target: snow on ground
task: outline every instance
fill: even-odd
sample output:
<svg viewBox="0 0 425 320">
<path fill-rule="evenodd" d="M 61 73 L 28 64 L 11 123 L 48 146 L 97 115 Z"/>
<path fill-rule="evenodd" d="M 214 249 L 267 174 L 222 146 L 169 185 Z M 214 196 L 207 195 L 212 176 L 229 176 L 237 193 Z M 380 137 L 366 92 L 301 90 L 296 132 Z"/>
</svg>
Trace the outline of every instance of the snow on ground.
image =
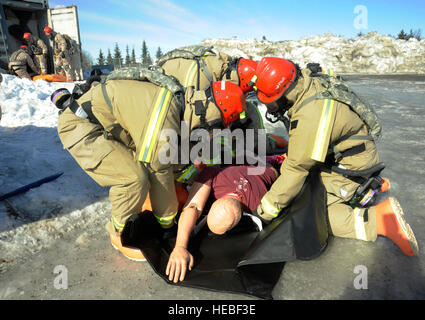
<svg viewBox="0 0 425 320">
<path fill-rule="evenodd" d="M 106 199 L 107 191 L 96 184 L 82 171 L 61 144 L 56 130 L 58 110 L 50 101 L 51 93 L 61 87 L 67 87 L 71 92 L 74 85 L 69 83 L 49 83 L 42 80 L 32 81 L 3 74 L 4 79 L 0 86 L 0 101 L 2 112 L 0 127 L 0 194 L 4 194 L 43 178 L 61 172 L 65 173 L 56 180 L 9 199 L 9 203 L 17 210 L 18 217 L 8 209 L 4 202 L 0 203 L 0 271 L 3 262 L 13 262 L 52 244 L 54 240 L 76 227 L 85 227 L 89 231 L 92 224 L 105 223 L 110 204 Z"/>
<path fill-rule="evenodd" d="M 23 80 L 9 75 L 3 75 L 3 81 L 0 85 L 0 103 L 3 114 L 0 123 L 0 194 L 4 194 L 32 182 L 59 172 L 65 172 L 58 179 L 10 199 L 10 203 L 16 210 L 18 217 L 2 202 L 0 206 L 0 272 L 17 262 L 28 259 L 45 248 L 54 248 L 60 238 L 73 231 L 83 232 L 95 238 L 110 216 L 111 207 L 107 198 L 109 190 L 100 187 L 82 171 L 67 151 L 63 149 L 57 133 L 57 110 L 50 100 L 51 93 L 61 87 L 72 89 L 73 84 Z M 424 80 L 400 80 L 367 77 L 348 82 L 350 86 L 371 103 L 381 118 L 384 128 L 384 137 L 378 144 L 381 160 L 388 164 L 384 174 L 392 181 L 392 194 L 399 199 L 406 212 L 406 218 L 414 230 L 421 250 L 425 247 L 425 215 L 422 204 L 425 200 L 425 174 L 423 162 L 425 128 L 423 102 L 425 98 Z M 275 290 L 275 298 L 345 298 L 344 292 L 338 291 L 342 280 L 342 270 L 349 270 L 352 274 L 352 266 L 362 264 L 370 265 L 375 287 L 362 298 L 419 298 L 423 296 L 425 286 L 423 269 L 425 265 L 423 252 L 417 259 L 407 261 L 388 239 L 380 238 L 373 244 L 347 239 L 334 239 L 324 256 L 312 262 L 293 262 L 286 267 Z M 210 44 L 230 54 L 258 59 L 262 56 L 273 55 L 292 59 L 302 66 L 309 62 L 318 62 L 327 68 L 332 68 L 339 72 L 391 73 L 396 72 L 425 73 L 424 56 L 425 42 L 399 40 L 373 34 L 351 40 L 335 37 L 331 35 L 315 36 L 297 41 L 273 42 L 252 40 L 205 40 L 203 44 Z M 334 276 L 332 285 L 323 283 L 314 289 L 310 284 L 318 281 L 316 275 L 319 268 L 330 271 Z M 277 133 L 284 132 L 266 122 L 267 129 Z"/>
<path fill-rule="evenodd" d="M 107 198 L 107 190 L 96 185 L 78 166 L 69 154 L 63 150 L 56 131 L 57 110 L 49 101 L 50 93 L 64 84 L 50 84 L 43 82 L 29 82 L 5 75 L 5 80 L 0 86 L 0 102 L 4 114 L 0 124 L 0 194 L 63 170 L 64 175 L 52 182 L 10 199 L 11 204 L 20 212 L 17 220 L 0 203 L 0 274 L 0 298 L 15 299 L 90 299 L 94 297 L 98 299 L 226 299 L 229 295 L 179 287 L 172 287 L 159 279 L 148 265 L 133 263 L 112 252 L 103 227 L 110 215 L 110 204 Z M 419 256 L 414 258 L 404 256 L 390 240 L 380 236 L 374 244 L 353 239 L 331 238 L 327 249 L 322 256 L 312 261 L 296 261 L 287 263 L 273 293 L 274 299 L 423 299 L 425 292 L 425 212 L 422 207 L 425 200 L 425 172 L 423 162 L 425 146 L 425 121 L 423 103 L 425 96 L 424 76 L 400 80 L 396 77 L 350 76 L 348 84 L 374 107 L 382 121 L 384 134 L 378 145 L 381 160 L 388 166 L 384 173 L 391 181 L 392 188 L 391 195 L 397 197 L 403 207 L 406 219 L 416 234 L 420 250 Z M 57 290 L 50 284 L 53 268 L 60 264 L 69 267 L 72 290 Z M 368 267 L 368 290 L 358 290 L 353 287 L 354 268 L 359 265 Z M 267 127 L 277 133 L 282 131 L 266 122 Z"/>
<path fill-rule="evenodd" d="M 273 42 L 265 40 L 261 41 L 254 39 L 243 40 L 231 39 L 206 39 L 200 44 L 207 45 L 212 45 L 217 49 L 234 56 L 240 56 L 258 60 L 265 56 L 276 56 L 292 60 L 304 67 L 310 62 L 320 63 L 325 68 L 333 69 L 337 72 L 344 73 L 425 73 L 425 40 L 410 39 L 409 41 L 401 40 L 372 32 L 351 40 L 330 34 L 312 36 L 295 41 L 285 41 Z"/>
</svg>

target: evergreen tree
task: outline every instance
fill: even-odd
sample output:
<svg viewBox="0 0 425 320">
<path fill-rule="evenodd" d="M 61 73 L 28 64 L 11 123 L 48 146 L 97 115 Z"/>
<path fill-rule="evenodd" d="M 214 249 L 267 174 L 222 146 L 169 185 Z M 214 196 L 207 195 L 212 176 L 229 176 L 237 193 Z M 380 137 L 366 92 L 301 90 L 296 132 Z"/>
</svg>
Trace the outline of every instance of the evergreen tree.
<svg viewBox="0 0 425 320">
<path fill-rule="evenodd" d="M 152 60 L 145 41 L 143 41 L 142 46 L 142 54 L 141 59 L 142 57 L 142 65 L 144 66 L 148 66 L 152 64 Z"/>
<path fill-rule="evenodd" d="M 112 56 L 109 47 L 108 49 L 107 57 L 106 59 L 106 63 L 109 65 L 114 65 Z"/>
<path fill-rule="evenodd" d="M 93 64 L 93 59 L 90 53 L 84 50 L 83 50 L 81 54 L 82 62 L 82 66 L 83 70 L 90 70 L 92 67 L 94 63 Z"/>
<path fill-rule="evenodd" d="M 99 53 L 99 55 L 97 60 L 97 64 L 100 65 L 104 65 L 105 63 L 104 56 L 102 51 L 100 48 Z"/>
<path fill-rule="evenodd" d="M 407 40 L 407 36 L 408 36 L 404 31 L 404 29 L 402 29 L 398 35 L 397 37 L 398 39 Z"/>
<path fill-rule="evenodd" d="M 118 43 L 115 43 L 114 54 L 113 61 L 114 59 L 114 68 L 121 68 L 123 65 L 123 60 L 120 49 L 119 48 Z"/>
<path fill-rule="evenodd" d="M 134 67 L 136 64 L 136 56 L 134 47 L 132 48 L 131 57 L 131 63 Z"/>
<path fill-rule="evenodd" d="M 413 34 L 413 38 L 417 39 L 419 41 L 423 40 L 422 39 L 422 30 L 420 29 L 418 29 L 414 31 Z"/>
<path fill-rule="evenodd" d="M 160 47 L 158 47 L 158 49 L 156 53 L 156 59 L 159 60 L 162 56 L 163 54 Z"/>
<path fill-rule="evenodd" d="M 127 67 L 129 67 L 131 63 L 129 49 L 128 44 L 126 47 L 125 65 Z"/>
</svg>

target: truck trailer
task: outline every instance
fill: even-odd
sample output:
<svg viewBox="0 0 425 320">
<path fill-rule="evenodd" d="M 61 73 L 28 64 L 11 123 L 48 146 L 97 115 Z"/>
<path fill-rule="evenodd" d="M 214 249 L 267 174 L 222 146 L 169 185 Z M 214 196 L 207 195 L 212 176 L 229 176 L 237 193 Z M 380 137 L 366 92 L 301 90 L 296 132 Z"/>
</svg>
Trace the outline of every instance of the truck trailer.
<svg viewBox="0 0 425 320">
<path fill-rule="evenodd" d="M 53 46 L 52 42 L 44 33 L 44 27 L 49 26 L 55 31 L 62 34 L 66 34 L 71 37 L 75 51 L 72 57 L 72 62 L 75 72 L 76 80 L 83 80 L 84 76 L 82 68 L 82 56 L 77 7 L 73 6 L 67 7 L 49 8 L 48 0 L 0 0 L 0 64 L 1 72 L 6 72 L 8 68 L 9 57 L 15 51 L 25 42 L 23 38 L 24 33 L 29 32 L 43 40 L 48 47 L 49 51 L 47 61 L 49 73 L 56 73 L 53 61 Z"/>
</svg>

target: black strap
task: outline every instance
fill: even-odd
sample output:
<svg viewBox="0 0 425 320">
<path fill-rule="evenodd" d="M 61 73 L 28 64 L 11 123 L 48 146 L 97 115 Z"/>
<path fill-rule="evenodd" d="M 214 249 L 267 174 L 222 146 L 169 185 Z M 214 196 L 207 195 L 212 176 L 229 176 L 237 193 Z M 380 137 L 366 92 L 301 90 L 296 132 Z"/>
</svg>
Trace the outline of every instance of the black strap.
<svg viewBox="0 0 425 320">
<path fill-rule="evenodd" d="M 112 113 L 113 113 L 113 107 L 111 101 L 109 97 L 106 89 L 106 85 L 105 81 L 102 81 L 101 83 L 102 91 L 105 101 L 109 108 Z"/>
<path fill-rule="evenodd" d="M 205 125 L 206 121 L 206 109 L 202 101 L 198 100 L 199 101 L 195 101 L 195 114 L 198 116 L 200 116 L 201 124 L 201 125 Z"/>
<path fill-rule="evenodd" d="M 197 67 L 197 90 L 200 90 L 200 64 L 199 59 L 196 59 Z"/>
<path fill-rule="evenodd" d="M 333 148 L 335 160 L 337 162 L 343 158 L 346 157 L 351 156 L 364 152 L 366 149 L 366 147 L 364 143 L 358 145 L 341 152 L 335 147 Z"/>
<path fill-rule="evenodd" d="M 71 102 L 70 100 L 70 103 L 68 107 L 69 107 L 71 111 L 75 114 L 79 108 L 80 106 L 76 101 L 72 100 Z M 65 105 L 65 107 L 64 110 L 66 107 Z"/>
<path fill-rule="evenodd" d="M 225 72 L 226 78 L 228 80 L 232 79 L 231 78 L 231 73 L 234 69 L 235 70 L 237 71 L 237 66 L 240 59 L 241 58 L 234 58 L 229 64 Z"/>
<path fill-rule="evenodd" d="M 100 124 L 100 123 L 94 115 L 92 111 L 92 105 L 90 101 L 87 101 L 83 103 L 82 102 L 81 106 L 83 109 L 87 114 L 90 121 L 90 122 L 101 125 Z"/>
<path fill-rule="evenodd" d="M 107 141 L 109 138 L 109 133 L 113 134 L 112 133 L 112 130 L 116 128 L 120 128 L 121 127 L 118 123 L 114 123 L 104 128 L 104 137 Z"/>
</svg>

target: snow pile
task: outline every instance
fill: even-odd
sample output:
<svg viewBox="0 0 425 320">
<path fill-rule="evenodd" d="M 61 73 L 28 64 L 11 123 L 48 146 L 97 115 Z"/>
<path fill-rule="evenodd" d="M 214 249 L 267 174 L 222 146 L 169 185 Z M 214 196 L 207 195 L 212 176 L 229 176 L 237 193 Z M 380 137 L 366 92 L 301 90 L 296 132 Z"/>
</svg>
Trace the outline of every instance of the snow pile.
<svg viewBox="0 0 425 320">
<path fill-rule="evenodd" d="M 73 83 L 50 83 L 43 80 L 32 81 L 28 79 L 20 79 L 17 77 L 9 75 L 3 75 L 3 81 L 0 85 L 0 100 L 3 112 L 1 123 L 2 127 L 14 127 L 26 125 L 39 125 L 45 127 L 56 127 L 57 121 L 57 110 L 54 105 L 50 102 L 50 96 L 55 89 L 65 87 L 72 91 Z"/>
<path fill-rule="evenodd" d="M 50 101 L 50 94 L 60 87 L 67 87 L 71 92 L 74 85 L 70 83 L 49 83 L 42 80 L 32 81 L 3 74 L 3 81 L 0 85 L 0 103 L 3 114 L 0 123 L 0 194 L 4 194 L 43 178 L 61 172 L 65 173 L 59 178 L 8 200 L 16 212 L 11 211 L 4 202 L 0 203 L 0 271 L 5 263 L 16 261 L 53 244 L 55 240 L 76 227 L 83 227 L 88 234 L 93 230 L 98 230 L 99 225 L 106 223 L 110 213 L 110 204 L 107 200 L 107 190 L 100 187 L 84 173 L 67 151 L 64 150 L 57 133 L 58 110 Z"/>
<path fill-rule="evenodd" d="M 229 39 L 206 39 L 200 44 L 205 45 L 212 45 L 217 49 L 233 56 L 239 56 L 259 60 L 265 56 L 276 56 L 292 60 L 304 68 L 308 62 L 318 62 L 325 68 L 332 69 L 340 73 L 425 73 L 425 40 L 410 39 L 409 41 L 395 39 L 391 37 L 372 32 L 352 40 L 330 34 L 312 36 L 296 41 L 285 41 L 273 42 L 265 40 L 261 41 L 254 39 L 245 40 Z"/>
</svg>

